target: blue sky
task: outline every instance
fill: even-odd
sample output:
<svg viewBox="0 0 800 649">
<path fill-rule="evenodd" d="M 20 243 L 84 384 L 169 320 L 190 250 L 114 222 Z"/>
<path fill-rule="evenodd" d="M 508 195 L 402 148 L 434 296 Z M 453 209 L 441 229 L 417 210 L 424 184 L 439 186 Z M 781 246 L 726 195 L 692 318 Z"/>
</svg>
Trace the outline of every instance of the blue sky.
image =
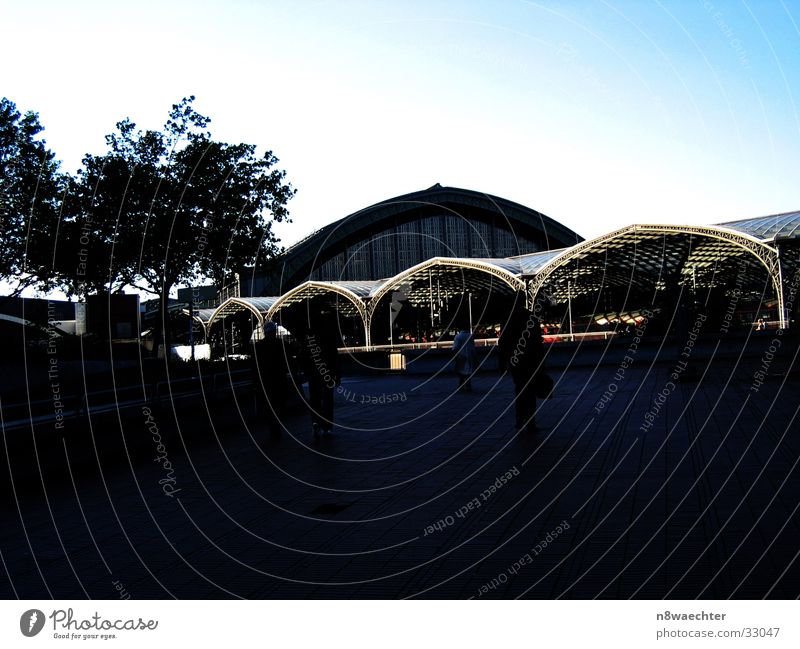
<svg viewBox="0 0 800 649">
<path fill-rule="evenodd" d="M 323 225 L 377 201 L 439 183 L 492 193 L 536 208 L 590 238 L 634 222 L 707 223 L 800 209 L 800 3 L 785 1 L 666 1 L 306 2 L 51 2 L 1 2 L 0 34 L 6 52 L 1 91 L 21 108 L 39 111 L 47 140 L 70 171 L 76 169 L 84 152 L 102 153 L 104 136 L 126 115 L 144 127 L 160 127 L 170 105 L 189 93 L 197 96 L 196 108 L 212 118 L 211 131 L 219 139 L 251 142 L 274 151 L 299 194 L 290 204 L 294 222 L 278 230 L 287 245 Z"/>
</svg>

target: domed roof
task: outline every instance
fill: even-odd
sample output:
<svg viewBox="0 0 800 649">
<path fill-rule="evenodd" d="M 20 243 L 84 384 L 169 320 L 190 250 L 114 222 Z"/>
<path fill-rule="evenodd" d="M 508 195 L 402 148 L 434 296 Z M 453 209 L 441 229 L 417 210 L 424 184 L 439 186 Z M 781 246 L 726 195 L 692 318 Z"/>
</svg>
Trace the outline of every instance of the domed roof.
<svg viewBox="0 0 800 649">
<path fill-rule="evenodd" d="M 281 291 L 308 279 L 312 270 L 345 249 L 368 239 L 374 234 L 394 226 L 422 219 L 428 216 L 445 214 L 478 220 L 509 232 L 521 240 L 532 241 L 540 251 L 568 247 L 584 240 L 581 236 L 555 220 L 537 211 L 506 199 L 480 192 L 454 187 L 445 187 L 437 183 L 427 189 L 391 198 L 365 208 L 323 227 L 287 249 L 276 261 L 282 266 Z"/>
</svg>

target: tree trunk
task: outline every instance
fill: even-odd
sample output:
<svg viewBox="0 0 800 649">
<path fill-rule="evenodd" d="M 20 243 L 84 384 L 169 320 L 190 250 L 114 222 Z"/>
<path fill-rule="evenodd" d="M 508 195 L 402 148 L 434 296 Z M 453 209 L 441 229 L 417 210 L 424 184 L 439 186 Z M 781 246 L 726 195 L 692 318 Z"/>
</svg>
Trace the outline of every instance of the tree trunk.
<svg viewBox="0 0 800 649">
<path fill-rule="evenodd" d="M 170 358 L 171 344 L 171 333 L 169 309 L 169 293 L 171 289 L 171 284 L 164 283 L 162 287 L 160 302 L 161 320 L 159 324 L 161 331 L 164 348 L 165 360 L 168 362 Z"/>
<path fill-rule="evenodd" d="M 159 299 L 159 311 L 154 324 L 153 337 L 153 347 L 152 354 L 153 358 L 157 358 L 159 347 L 163 344 L 165 361 L 169 361 L 169 354 L 171 339 L 169 321 L 169 302 L 168 297 L 171 289 L 171 285 L 163 284 L 160 292 Z"/>
</svg>

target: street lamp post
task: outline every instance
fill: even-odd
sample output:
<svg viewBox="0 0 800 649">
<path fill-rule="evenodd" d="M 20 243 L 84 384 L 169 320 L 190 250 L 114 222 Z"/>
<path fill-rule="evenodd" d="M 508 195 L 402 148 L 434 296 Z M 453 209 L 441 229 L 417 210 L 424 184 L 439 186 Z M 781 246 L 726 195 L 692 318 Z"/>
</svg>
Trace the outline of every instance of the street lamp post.
<svg viewBox="0 0 800 649">
<path fill-rule="evenodd" d="M 568 279 L 567 295 L 568 301 L 568 314 L 569 326 L 570 342 L 574 341 L 573 328 L 572 318 L 571 295 L 571 283 Z"/>
<path fill-rule="evenodd" d="M 189 336 L 191 352 L 191 360 L 194 364 L 195 360 L 195 352 L 194 329 L 194 311 L 193 290 L 190 290 L 189 307 Z"/>
</svg>

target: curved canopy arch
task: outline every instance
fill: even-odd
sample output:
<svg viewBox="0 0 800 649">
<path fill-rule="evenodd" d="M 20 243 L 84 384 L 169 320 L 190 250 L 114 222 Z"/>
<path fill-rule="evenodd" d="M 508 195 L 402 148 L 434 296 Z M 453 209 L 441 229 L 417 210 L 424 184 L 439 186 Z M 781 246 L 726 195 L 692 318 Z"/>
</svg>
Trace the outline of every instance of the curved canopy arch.
<svg viewBox="0 0 800 649">
<path fill-rule="evenodd" d="M 435 257 L 416 265 L 384 281 L 372 291 L 368 306 L 366 325 L 370 328 L 382 300 L 396 291 L 403 293 L 402 299 L 417 305 L 433 300 L 433 293 L 445 299 L 472 291 L 496 293 L 498 285 L 506 288 L 509 293 L 525 292 L 525 282 L 520 278 L 521 266 L 516 259 L 480 259 Z"/>
<path fill-rule="evenodd" d="M 683 275 L 705 272 L 720 262 L 745 252 L 766 269 L 777 298 L 780 326 L 785 326 L 781 274 L 779 259 L 776 249 L 751 235 L 725 227 L 714 226 L 664 225 L 632 225 L 588 241 L 583 242 L 561 252 L 535 270 L 530 279 L 528 288 L 530 302 L 534 301 L 542 287 L 564 266 L 600 255 L 613 255 L 624 248 L 633 246 L 636 251 L 636 265 L 644 272 L 660 268 L 668 261 Z M 602 272 L 588 268 L 582 271 L 584 275 L 595 281 L 606 281 L 606 273 L 614 264 L 603 265 Z"/>
<path fill-rule="evenodd" d="M 216 321 L 234 313 L 245 311 L 250 311 L 259 320 L 259 325 L 263 325 L 270 307 L 280 298 L 274 297 L 231 297 L 222 302 L 213 312 L 204 325 L 208 328 Z"/>
<path fill-rule="evenodd" d="M 205 308 L 203 309 L 197 309 L 192 311 L 191 314 L 192 320 L 199 324 L 205 336 L 207 334 L 211 319 L 212 319 L 217 309 L 213 308 Z M 190 313 L 189 309 L 182 309 L 182 313 L 188 317 L 189 317 Z"/>
<path fill-rule="evenodd" d="M 307 281 L 281 295 L 270 308 L 267 315 L 270 320 L 281 308 L 307 300 L 317 296 L 333 293 L 344 297 L 353 308 L 352 312 L 343 312 L 344 316 L 357 314 L 364 321 L 366 314 L 366 305 L 364 300 L 377 282 L 339 282 L 317 281 Z"/>
<path fill-rule="evenodd" d="M 377 281 L 357 281 L 347 282 L 317 281 L 309 280 L 288 291 L 278 298 L 268 311 L 267 318 L 273 321 L 281 309 L 323 296 L 335 296 L 342 299 L 337 301 L 333 306 L 338 314 L 347 318 L 356 318 L 360 323 L 360 330 L 356 335 L 363 335 L 364 340 L 369 346 L 369 331 L 367 325 L 367 306 L 365 301 L 374 287 L 381 283 Z"/>
</svg>

